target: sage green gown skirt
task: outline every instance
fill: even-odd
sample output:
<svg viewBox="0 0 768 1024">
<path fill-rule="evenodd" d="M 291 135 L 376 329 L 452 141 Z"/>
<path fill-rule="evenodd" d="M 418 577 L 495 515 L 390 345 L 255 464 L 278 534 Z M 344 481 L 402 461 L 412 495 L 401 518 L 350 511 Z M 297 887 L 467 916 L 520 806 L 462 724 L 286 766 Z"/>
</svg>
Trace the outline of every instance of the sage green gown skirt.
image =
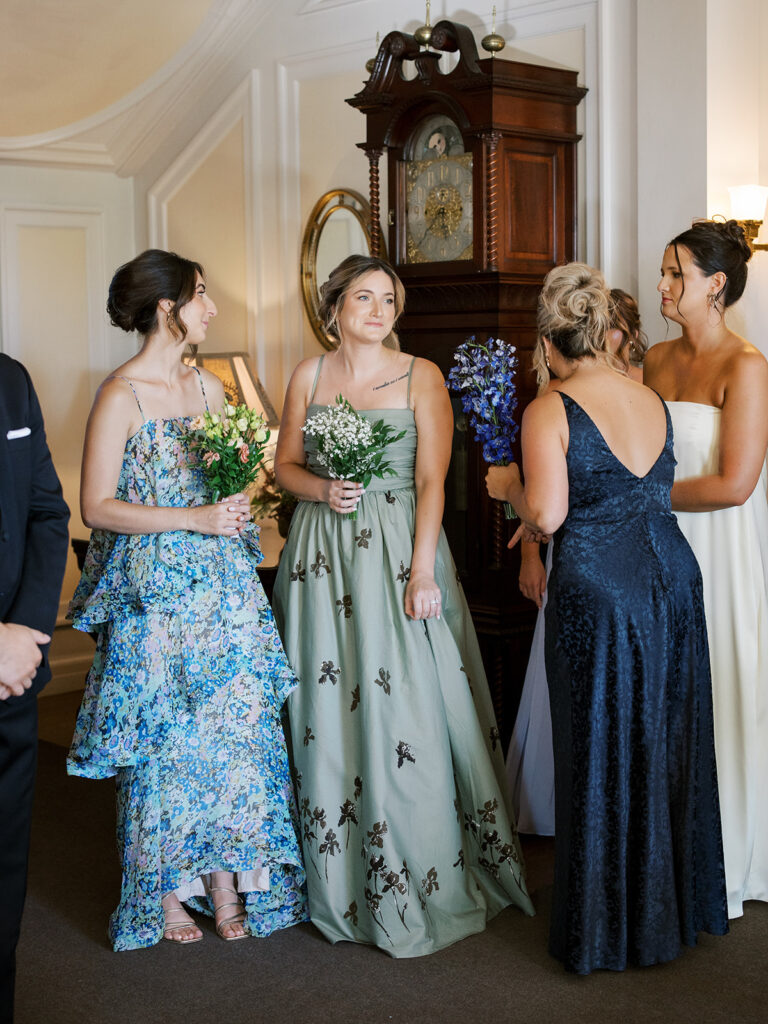
<svg viewBox="0 0 768 1024">
<path fill-rule="evenodd" d="M 516 831 L 512 820 L 499 737 L 474 629 L 443 531 L 438 544 L 434 575 L 442 593 L 443 613 L 441 620 L 413 621 L 404 614 L 404 596 L 412 554 L 415 510 L 414 469 L 417 430 L 411 410 L 368 410 L 371 419 L 383 418 L 406 437 L 387 448 L 387 457 L 397 476 L 372 481 L 359 503 L 356 520 L 344 518 L 322 503 L 300 502 L 281 559 L 274 595 L 274 610 L 287 655 L 301 683 L 288 700 L 311 920 L 331 942 L 346 940 L 376 945 L 397 958 L 425 955 L 484 929 L 487 920 L 511 903 L 532 915 Z M 314 458 L 312 438 L 306 441 L 309 470 L 326 475 Z"/>
</svg>

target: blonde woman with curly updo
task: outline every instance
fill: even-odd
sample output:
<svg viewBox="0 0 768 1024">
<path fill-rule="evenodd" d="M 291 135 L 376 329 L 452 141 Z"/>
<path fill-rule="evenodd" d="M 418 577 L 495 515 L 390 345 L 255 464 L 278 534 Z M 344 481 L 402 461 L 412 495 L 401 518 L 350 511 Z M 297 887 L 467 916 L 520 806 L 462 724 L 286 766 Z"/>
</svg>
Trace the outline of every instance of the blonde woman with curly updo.
<svg viewBox="0 0 768 1024">
<path fill-rule="evenodd" d="M 654 392 L 628 377 L 621 362 L 609 349 L 611 299 L 601 274 L 581 263 L 551 270 L 540 296 L 538 357 L 545 374 L 547 366 L 560 380 L 559 389 L 543 393 L 527 407 L 522 424 L 524 486 L 517 465 L 490 468 L 486 481 L 492 497 L 509 500 L 530 530 L 555 536 L 546 612 L 546 670 L 550 692 L 555 765 L 556 847 L 550 950 L 571 971 L 584 974 L 601 967 L 616 970 L 671 960 L 703 930 L 719 935 L 728 931 L 713 736 L 711 688 L 700 572 L 669 505 L 674 469 L 671 423 L 665 405 Z"/>
<path fill-rule="evenodd" d="M 547 579 L 552 566 L 552 545 L 547 545 L 546 564 L 542 563 L 539 542 L 523 541 L 521 545 L 521 564 L 518 587 L 524 596 L 535 602 L 539 609 L 521 696 L 507 755 L 507 771 L 519 832 L 554 836 L 555 822 L 554 775 L 551 721 L 545 665 L 545 623 Z M 642 364 L 647 346 L 636 301 L 622 289 L 614 288 L 611 292 L 611 329 L 608 336 L 609 349 L 622 361 L 626 373 L 634 380 L 642 381 Z M 557 388 L 560 381 L 551 377 L 542 357 L 541 363 L 543 390 Z"/>
</svg>

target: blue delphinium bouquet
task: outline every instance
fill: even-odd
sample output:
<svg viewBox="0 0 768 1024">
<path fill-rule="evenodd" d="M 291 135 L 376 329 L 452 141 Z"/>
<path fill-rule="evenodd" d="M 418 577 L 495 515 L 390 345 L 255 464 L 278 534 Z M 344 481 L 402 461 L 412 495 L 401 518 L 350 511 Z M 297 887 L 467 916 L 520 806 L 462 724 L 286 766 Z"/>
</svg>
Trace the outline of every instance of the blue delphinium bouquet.
<svg viewBox="0 0 768 1024">
<path fill-rule="evenodd" d="M 475 431 L 475 440 L 481 442 L 484 461 L 492 465 L 506 465 L 513 461 L 512 445 L 519 429 L 513 415 L 517 406 L 515 375 L 517 360 L 515 347 L 499 339 L 490 338 L 486 344 L 477 343 L 474 336 L 457 347 L 454 357 L 456 364 L 450 371 L 446 386 L 460 395 L 462 407 Z M 515 518 L 515 513 L 508 501 L 503 503 L 506 519 Z"/>
</svg>

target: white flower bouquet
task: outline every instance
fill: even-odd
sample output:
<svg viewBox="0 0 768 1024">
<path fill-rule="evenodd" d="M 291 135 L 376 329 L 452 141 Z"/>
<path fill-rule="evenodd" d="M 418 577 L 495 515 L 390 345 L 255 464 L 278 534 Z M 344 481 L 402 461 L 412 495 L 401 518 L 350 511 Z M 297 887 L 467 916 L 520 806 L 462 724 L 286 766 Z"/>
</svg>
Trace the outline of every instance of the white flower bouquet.
<svg viewBox="0 0 768 1024">
<path fill-rule="evenodd" d="M 405 430 L 395 435 L 393 427 L 380 420 L 373 422 L 359 414 L 345 398 L 338 394 L 335 404 L 324 408 L 307 419 L 303 429 L 307 435 L 317 439 L 316 459 L 318 463 L 326 468 L 331 478 L 359 482 L 366 488 L 373 477 L 382 478 L 386 475 L 395 475 L 388 462 L 384 461 L 384 453 L 387 446 L 399 440 L 405 435 Z M 355 519 L 358 514 L 354 511 L 343 515 L 349 519 Z"/>
<path fill-rule="evenodd" d="M 211 490 L 213 503 L 224 497 L 243 492 L 256 478 L 270 434 L 262 414 L 242 404 L 236 407 L 226 403 L 221 414 L 207 411 L 191 420 L 190 427 L 193 434 L 193 446 L 199 454 L 207 481 Z"/>
</svg>

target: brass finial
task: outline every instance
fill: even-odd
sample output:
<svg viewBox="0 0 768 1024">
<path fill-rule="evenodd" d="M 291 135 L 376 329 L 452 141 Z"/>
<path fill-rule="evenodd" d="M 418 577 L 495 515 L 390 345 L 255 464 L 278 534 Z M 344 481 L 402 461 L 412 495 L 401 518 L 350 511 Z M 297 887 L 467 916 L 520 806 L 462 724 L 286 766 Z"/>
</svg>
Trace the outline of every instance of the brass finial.
<svg viewBox="0 0 768 1024">
<path fill-rule="evenodd" d="M 481 46 L 494 57 L 497 53 L 504 49 L 506 43 L 504 38 L 495 32 L 496 7 L 493 5 L 492 14 L 492 32 L 481 40 Z"/>
<path fill-rule="evenodd" d="M 372 74 L 375 65 L 376 55 L 367 61 L 365 65 L 365 68 L 369 75 Z M 380 41 L 380 34 L 381 33 L 377 32 L 376 37 L 376 54 L 378 54 L 379 45 Z"/>
<path fill-rule="evenodd" d="M 426 21 L 424 25 L 417 29 L 414 33 L 414 37 L 421 46 L 428 46 L 431 39 L 432 29 L 430 22 L 430 0 L 426 0 Z"/>
</svg>

